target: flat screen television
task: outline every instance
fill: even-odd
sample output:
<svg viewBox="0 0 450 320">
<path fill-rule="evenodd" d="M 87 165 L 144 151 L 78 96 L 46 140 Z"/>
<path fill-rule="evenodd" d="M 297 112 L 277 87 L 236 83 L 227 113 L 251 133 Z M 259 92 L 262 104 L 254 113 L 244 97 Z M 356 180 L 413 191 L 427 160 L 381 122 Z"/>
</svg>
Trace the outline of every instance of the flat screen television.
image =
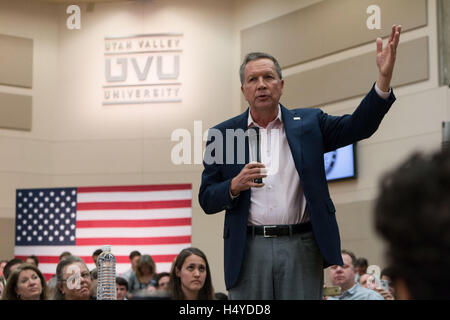
<svg viewBox="0 0 450 320">
<path fill-rule="evenodd" d="M 324 154 L 324 163 L 327 181 L 332 181 L 356 178 L 357 174 L 356 159 L 356 144 L 353 144 L 346 146 Z"/>
</svg>

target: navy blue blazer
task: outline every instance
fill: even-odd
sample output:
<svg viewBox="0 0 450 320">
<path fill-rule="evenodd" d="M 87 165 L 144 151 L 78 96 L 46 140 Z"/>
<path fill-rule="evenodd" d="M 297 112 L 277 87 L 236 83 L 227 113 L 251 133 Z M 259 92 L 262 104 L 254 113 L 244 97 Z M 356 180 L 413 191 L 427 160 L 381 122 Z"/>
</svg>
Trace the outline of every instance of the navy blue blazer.
<svg viewBox="0 0 450 320">
<path fill-rule="evenodd" d="M 331 116 L 316 108 L 305 108 L 290 110 L 281 105 L 282 120 L 284 124 L 286 135 L 305 196 L 315 238 L 324 260 L 324 268 L 333 265 L 342 265 L 339 231 L 335 215 L 335 207 L 330 197 L 325 173 L 323 155 L 325 153 L 369 137 L 376 131 L 384 116 L 388 111 L 395 100 L 393 92 L 386 101 L 378 96 L 373 86 L 353 114 L 341 116 Z M 224 159 L 214 163 L 203 161 L 204 169 L 199 194 L 199 203 L 206 214 L 213 214 L 225 210 L 225 218 L 223 235 L 224 241 L 224 262 L 225 280 L 227 291 L 236 285 L 244 256 L 250 201 L 251 189 L 240 193 L 239 197 L 232 200 L 229 193 L 231 180 L 244 168 L 244 163 L 238 163 L 238 144 L 234 143 L 234 161 L 227 161 L 225 151 L 227 147 L 226 129 L 238 129 L 247 130 L 248 108 L 244 113 L 221 123 L 214 127 L 216 133 L 220 131 L 223 136 L 223 150 L 214 149 L 213 156 L 217 159 Z M 245 163 L 249 162 L 248 151 L 248 141 L 245 140 Z M 207 146 L 216 140 L 211 134 L 211 140 L 207 142 Z"/>
</svg>

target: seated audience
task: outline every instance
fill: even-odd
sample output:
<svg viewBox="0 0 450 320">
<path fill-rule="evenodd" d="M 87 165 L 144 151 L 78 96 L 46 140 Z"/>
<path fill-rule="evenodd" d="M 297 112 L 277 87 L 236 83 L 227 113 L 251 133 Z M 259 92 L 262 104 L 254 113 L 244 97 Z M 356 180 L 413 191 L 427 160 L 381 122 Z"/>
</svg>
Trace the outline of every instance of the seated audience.
<svg viewBox="0 0 450 320">
<path fill-rule="evenodd" d="M 102 249 L 98 249 L 94 251 L 92 255 L 92 258 L 95 265 L 95 268 L 97 268 L 97 262 L 99 255 L 103 252 Z"/>
<path fill-rule="evenodd" d="M 394 299 L 396 298 L 394 284 L 392 280 L 393 268 L 389 267 L 385 267 L 381 272 L 380 276 L 381 280 L 387 281 L 389 290 L 389 293 L 392 295 Z"/>
<path fill-rule="evenodd" d="M 131 298 L 133 294 L 144 289 L 146 289 L 150 286 L 155 286 L 154 277 L 156 273 L 156 266 L 151 256 L 149 255 L 142 255 L 138 260 L 136 267 L 136 273 L 131 275 L 128 281 L 129 292 L 128 297 Z"/>
<path fill-rule="evenodd" d="M 355 263 L 356 274 L 355 278 L 355 282 L 359 282 L 359 278 L 364 274 L 366 274 L 368 266 L 368 261 L 366 258 L 362 257 L 361 257 L 357 259 Z"/>
<path fill-rule="evenodd" d="M 117 300 L 127 300 L 128 287 L 128 283 L 126 279 L 122 277 L 116 277 L 116 290 Z"/>
<path fill-rule="evenodd" d="M 46 283 L 42 273 L 34 265 L 26 264 L 22 264 L 11 272 L 5 289 L 3 293 L 3 300 L 43 300 L 47 299 Z"/>
<path fill-rule="evenodd" d="M 74 256 L 67 256 L 58 263 L 56 270 L 56 279 L 57 283 L 55 293 L 53 299 L 56 300 L 87 300 L 91 299 L 91 277 L 87 266 L 81 258 Z"/>
<path fill-rule="evenodd" d="M 6 280 L 4 276 L 4 268 L 8 262 L 8 260 L 0 260 L 0 288 L 4 288 L 4 287 L 6 284 Z M 1 293 L 0 296 L 1 298 Z"/>
<path fill-rule="evenodd" d="M 54 275 L 47 281 L 47 285 L 49 297 L 53 297 L 55 293 L 56 289 L 57 280 L 56 279 L 56 275 Z M 68 257 L 71 256 L 71 253 L 67 251 L 65 251 L 61 253 L 59 257 L 59 262 Z"/>
<path fill-rule="evenodd" d="M 135 273 L 136 269 L 137 263 L 141 255 L 142 254 L 138 251 L 132 251 L 129 256 L 131 267 L 130 269 L 122 273 L 121 276 L 124 278 L 128 281 L 129 281 L 130 277 Z"/>
<path fill-rule="evenodd" d="M 369 284 L 368 280 L 372 277 L 372 275 L 365 273 L 366 274 L 362 274 L 359 278 L 358 282 L 361 286 L 365 288 L 369 288 Z"/>
<path fill-rule="evenodd" d="M 170 273 L 166 272 L 163 272 L 156 275 L 155 278 L 156 285 L 155 286 L 157 291 L 167 291 L 170 278 Z"/>
<path fill-rule="evenodd" d="M 329 267 L 330 277 L 331 282 L 333 286 L 339 286 L 342 290 L 342 295 L 333 297 L 328 297 L 327 300 L 383 300 L 383 297 L 378 293 L 372 290 L 362 287 L 359 283 L 355 283 L 354 281 L 356 273 L 355 264 L 356 260 L 355 255 L 351 252 L 347 250 L 342 250 L 342 257 L 344 264 L 341 266 L 336 265 Z"/>
<path fill-rule="evenodd" d="M 21 259 L 15 258 L 7 262 L 5 266 L 3 271 L 6 282 L 8 281 L 8 278 L 10 274 L 22 264 L 25 262 Z"/>
<path fill-rule="evenodd" d="M 182 250 L 177 257 L 171 271 L 169 285 L 169 292 L 173 300 L 214 300 L 214 290 L 212 284 L 210 269 L 206 256 L 200 249 L 190 247 Z"/>
<path fill-rule="evenodd" d="M 400 299 L 450 299 L 450 292 L 448 288 L 450 280 L 450 214 L 450 147 L 430 155 L 414 154 L 394 170 L 385 174 L 380 183 L 380 189 L 375 208 L 375 225 L 377 232 L 387 241 L 387 260 L 392 269 L 390 277 L 394 284 L 396 296 Z"/>
<path fill-rule="evenodd" d="M 38 268 L 39 262 L 38 258 L 34 255 L 31 255 L 26 258 L 25 263 L 33 265 L 37 268 Z"/>
<path fill-rule="evenodd" d="M 97 297 L 98 279 L 98 270 L 99 269 L 95 268 L 94 269 L 90 271 L 91 283 L 91 296 L 93 297 Z"/>
<path fill-rule="evenodd" d="M 222 292 L 218 292 L 216 293 L 215 294 L 215 300 L 228 300 L 228 296 L 224 293 Z"/>
</svg>

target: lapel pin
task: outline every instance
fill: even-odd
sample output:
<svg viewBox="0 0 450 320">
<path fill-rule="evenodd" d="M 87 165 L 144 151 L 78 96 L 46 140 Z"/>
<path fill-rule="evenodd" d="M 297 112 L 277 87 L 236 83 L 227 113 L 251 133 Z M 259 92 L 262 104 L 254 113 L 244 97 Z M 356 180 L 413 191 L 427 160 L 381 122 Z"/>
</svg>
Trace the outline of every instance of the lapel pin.
<svg viewBox="0 0 450 320">
<path fill-rule="evenodd" d="M 292 119 L 297 120 L 301 120 L 301 118 L 299 117 L 295 117 Z"/>
</svg>

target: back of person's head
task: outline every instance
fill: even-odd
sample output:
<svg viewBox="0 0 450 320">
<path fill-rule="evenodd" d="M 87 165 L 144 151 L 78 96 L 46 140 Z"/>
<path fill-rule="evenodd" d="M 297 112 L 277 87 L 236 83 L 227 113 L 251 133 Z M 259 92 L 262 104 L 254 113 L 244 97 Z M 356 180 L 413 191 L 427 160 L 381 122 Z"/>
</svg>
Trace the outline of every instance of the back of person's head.
<svg viewBox="0 0 450 320">
<path fill-rule="evenodd" d="M 381 270 L 380 277 L 381 279 L 384 276 L 386 276 L 392 279 L 393 276 L 395 272 L 394 268 L 390 266 L 388 266 Z"/>
<path fill-rule="evenodd" d="M 183 265 L 185 261 L 189 256 L 194 255 L 201 257 L 204 261 L 206 266 L 206 277 L 205 282 L 203 286 L 200 290 L 198 294 L 198 300 L 214 300 L 214 289 L 212 283 L 212 279 L 208 261 L 205 254 L 199 249 L 194 247 L 184 249 L 179 253 L 174 262 L 170 274 L 170 279 L 169 283 L 168 290 L 172 298 L 176 300 L 184 300 L 184 295 L 182 290 L 181 279 L 177 275 L 177 271 L 181 271 Z"/>
<path fill-rule="evenodd" d="M 97 249 L 93 252 L 92 257 L 96 256 L 94 257 L 97 257 L 103 252 L 102 249 Z"/>
<path fill-rule="evenodd" d="M 228 300 L 228 296 L 224 293 L 222 292 L 218 292 L 213 296 L 215 296 L 215 300 Z"/>
<path fill-rule="evenodd" d="M 63 260 L 64 259 L 69 256 L 71 256 L 71 253 L 67 251 L 65 251 L 61 253 L 59 257 L 59 261 Z"/>
<path fill-rule="evenodd" d="M 23 263 L 10 274 L 7 284 L 4 290 L 2 300 L 21 300 L 16 290 L 18 286 L 19 279 L 20 273 L 26 270 L 31 270 L 35 272 L 39 278 L 41 283 L 42 291 L 40 295 L 40 299 L 43 300 L 47 299 L 47 288 L 45 279 L 40 270 L 33 265 Z"/>
<path fill-rule="evenodd" d="M 450 299 L 450 293 L 448 286 L 450 279 L 450 228 L 450 148 L 428 156 L 417 153 L 413 155 L 393 171 L 386 174 L 381 181 L 379 195 L 377 199 L 375 211 L 375 223 L 376 229 L 388 243 L 387 256 L 389 265 L 393 267 L 392 276 L 395 286 L 405 286 L 410 298 L 415 299 Z"/>
<path fill-rule="evenodd" d="M 366 267 L 367 269 L 368 265 L 368 260 L 365 258 L 361 257 L 357 259 L 356 258 L 355 266 L 362 267 Z"/>
<path fill-rule="evenodd" d="M 17 258 L 12 258 L 14 259 L 9 260 L 5 266 L 3 271 L 4 277 L 6 280 L 7 282 L 11 272 L 11 268 L 17 265 L 23 264 L 25 262 L 21 259 Z"/>
</svg>

